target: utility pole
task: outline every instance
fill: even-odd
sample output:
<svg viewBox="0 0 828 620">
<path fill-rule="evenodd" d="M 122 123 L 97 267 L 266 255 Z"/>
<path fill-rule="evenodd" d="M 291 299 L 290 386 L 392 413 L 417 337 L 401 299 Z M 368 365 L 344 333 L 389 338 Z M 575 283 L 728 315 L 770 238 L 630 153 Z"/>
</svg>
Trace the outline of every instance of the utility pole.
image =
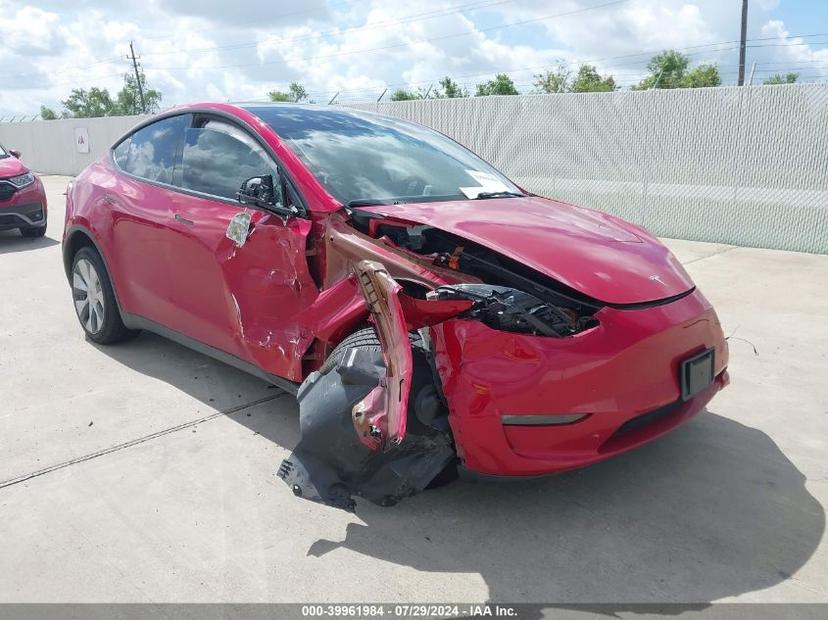
<svg viewBox="0 0 828 620">
<path fill-rule="evenodd" d="M 143 90 L 143 87 L 138 68 L 137 60 L 135 54 L 132 41 L 130 41 L 130 55 L 133 65 L 136 80 L 140 98 L 141 106 L 141 112 L 145 114 L 146 112 L 146 108 Z"/>
<path fill-rule="evenodd" d="M 756 61 L 753 61 L 752 66 L 749 77 L 748 84 L 748 85 L 752 85 L 753 80 L 757 64 Z"/>
<path fill-rule="evenodd" d="M 745 70 L 746 37 L 747 31 L 748 0 L 742 0 L 741 25 L 741 30 L 738 74 L 738 86 L 744 86 Z"/>
</svg>

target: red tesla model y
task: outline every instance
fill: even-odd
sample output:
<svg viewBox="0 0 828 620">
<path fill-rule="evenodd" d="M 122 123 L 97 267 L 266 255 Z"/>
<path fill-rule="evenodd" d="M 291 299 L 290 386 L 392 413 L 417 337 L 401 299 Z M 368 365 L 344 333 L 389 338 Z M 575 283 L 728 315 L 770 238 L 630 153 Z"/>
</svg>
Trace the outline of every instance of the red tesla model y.
<svg viewBox="0 0 828 620">
<path fill-rule="evenodd" d="M 250 372 L 298 396 L 302 439 L 277 472 L 297 496 L 352 510 L 355 495 L 385 506 L 452 476 L 458 466 L 483 474 L 520 477 L 547 474 L 595 463 L 661 436 L 698 413 L 727 381 L 728 350 L 716 313 L 674 256 L 646 230 L 607 214 L 530 194 L 456 142 L 423 126 L 383 116 L 323 106 L 204 104 L 175 108 L 137 126 L 73 181 L 68 191 L 63 256 L 78 318 L 90 341 L 109 345 L 145 328 Z"/>
</svg>

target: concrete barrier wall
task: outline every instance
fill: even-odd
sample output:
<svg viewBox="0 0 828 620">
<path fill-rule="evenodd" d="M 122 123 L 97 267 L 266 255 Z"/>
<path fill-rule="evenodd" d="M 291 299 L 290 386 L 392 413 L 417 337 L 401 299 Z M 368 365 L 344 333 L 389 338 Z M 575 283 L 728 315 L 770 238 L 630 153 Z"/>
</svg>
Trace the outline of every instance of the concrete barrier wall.
<svg viewBox="0 0 828 620">
<path fill-rule="evenodd" d="M 828 254 L 828 84 L 811 84 L 582 94 L 536 95 L 377 103 L 350 106 L 416 121 L 448 134 L 497 166 L 522 186 L 534 192 L 607 211 L 643 225 L 661 236 Z M 0 124 L 0 143 L 23 151 L 26 162 L 39 172 L 75 174 L 98 156 L 141 117 Z M 88 127 L 91 151 L 87 156 L 75 152 L 74 127 Z"/>
<path fill-rule="evenodd" d="M 53 174 L 76 175 L 110 148 L 116 140 L 145 117 L 141 116 L 128 116 L 85 119 L 64 119 L 58 120 L 9 123 L 0 123 L 0 145 L 21 151 L 26 165 L 41 174 Z M 85 128 L 88 134 L 89 153 L 81 153 L 76 146 L 75 128 Z"/>
</svg>

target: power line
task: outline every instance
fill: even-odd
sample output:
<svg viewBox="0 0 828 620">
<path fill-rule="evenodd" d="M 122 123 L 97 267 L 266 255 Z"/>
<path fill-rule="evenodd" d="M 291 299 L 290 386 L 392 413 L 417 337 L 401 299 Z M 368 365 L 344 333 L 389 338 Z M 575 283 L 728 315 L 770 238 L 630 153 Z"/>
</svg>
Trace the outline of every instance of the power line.
<svg viewBox="0 0 828 620">
<path fill-rule="evenodd" d="M 292 43 L 327 36 L 341 36 L 347 34 L 397 25 L 422 21 L 456 13 L 462 13 L 474 9 L 483 9 L 514 2 L 517 0 L 484 0 L 457 6 L 434 10 L 423 13 L 412 14 L 396 19 L 373 23 L 362 26 L 358 26 L 278 39 L 279 44 Z M 178 54 L 183 52 L 192 53 L 241 49 L 257 47 L 261 42 L 239 43 L 221 46 L 214 46 L 182 50 L 174 50 L 146 53 L 147 56 L 156 56 Z"/>
<path fill-rule="evenodd" d="M 487 32 L 544 20 L 571 15 L 628 2 L 631 0 L 614 0 L 606 3 L 565 12 L 476 30 L 413 41 L 413 43 L 425 42 L 472 35 L 478 32 Z M 442 9 L 448 13 L 461 11 L 476 7 L 483 8 L 516 1 L 514 0 L 480 0 L 458 7 Z M 412 42 L 405 43 L 366 50 L 357 50 L 324 56 L 313 56 L 306 59 L 315 59 L 343 55 L 350 55 L 397 48 L 406 47 Z M 226 65 L 218 65 L 211 68 L 238 68 L 263 64 L 284 64 L 277 61 L 261 63 L 256 62 Z M 221 47 L 202 48 L 201 50 L 186 50 L 187 52 L 200 51 L 210 51 L 254 46 L 257 44 L 238 44 Z M 320 35 L 316 34 L 282 40 L 281 42 L 289 42 L 306 38 L 314 38 Z M 190 67 L 166 67 L 158 70 L 177 71 L 185 70 Z M 104 64 L 118 61 L 118 59 L 95 61 L 91 64 Z M 32 74 L 18 74 L 14 76 L 2 76 L 5 77 L 28 77 Z M 306 13 L 313 10 L 295 12 L 284 16 Z M 173 54 L 181 54 L 181 50 L 168 53 Z M 143 37 L 142 40 L 152 40 L 152 37 Z M 169 52 L 158 52 L 159 56 Z M 145 55 L 152 55 L 157 53 L 150 52 Z M 85 63 L 84 68 L 90 65 Z M 337 4 L 348 4 L 343 2 Z"/>
<path fill-rule="evenodd" d="M 353 55 L 387 50 L 408 47 L 413 43 L 422 43 L 474 35 L 478 33 L 500 30 L 559 17 L 572 15 L 629 2 L 631 0 L 614 0 L 601 4 L 556 14 L 530 19 L 458 33 L 409 41 L 403 43 L 367 49 L 356 50 L 297 58 L 293 60 L 315 60 L 327 58 Z M 268 61 L 253 63 L 240 63 L 224 65 L 217 65 L 211 68 L 217 69 L 228 68 L 240 68 L 250 66 L 255 66 L 287 64 L 283 61 Z M 188 70 L 190 67 L 166 67 L 157 70 L 175 71 Z"/>
<path fill-rule="evenodd" d="M 324 9 L 330 9 L 331 7 L 349 5 L 352 3 L 347 0 L 343 0 L 343 1 L 327 4 L 323 7 L 318 7 L 299 11 L 295 11 L 287 13 L 280 13 L 279 18 L 293 17 L 299 15 L 318 12 Z M 152 37 L 142 37 L 143 40 L 152 40 L 175 39 L 181 36 L 177 33 L 175 34 L 168 34 Z M 213 29 L 213 27 L 189 31 L 192 33 L 205 32 Z"/>
</svg>

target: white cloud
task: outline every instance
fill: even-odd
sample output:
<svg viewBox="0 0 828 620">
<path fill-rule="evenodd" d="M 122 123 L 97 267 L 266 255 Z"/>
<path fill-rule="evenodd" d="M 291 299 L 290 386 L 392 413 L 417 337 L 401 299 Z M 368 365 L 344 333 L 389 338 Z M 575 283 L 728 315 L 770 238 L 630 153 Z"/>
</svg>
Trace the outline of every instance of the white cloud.
<svg viewBox="0 0 828 620">
<path fill-rule="evenodd" d="M 666 48 L 686 48 L 694 62 L 719 62 L 726 83 L 735 79 L 736 50 L 710 44 L 738 39 L 739 3 L 716 0 L 633 0 L 599 8 L 600 0 L 421 0 L 416 3 L 399 0 L 284 0 L 274 4 L 249 0 L 153 0 L 116 6 L 104 0 L 77 0 L 70 5 L 58 0 L 22 3 L 18 0 L 0 0 L 0 14 L 4 16 L 0 61 L 0 115 L 36 113 L 42 103 L 57 108 L 73 87 L 103 86 L 117 92 L 130 65 L 125 56 L 133 39 L 151 86 L 162 91 L 164 106 L 199 100 L 264 99 L 271 88 L 285 89 L 290 81 L 302 82 L 315 99 L 322 102 L 340 90 L 340 99 L 373 99 L 387 87 L 426 87 L 447 73 L 472 90 L 475 84 L 505 70 L 525 91 L 536 73 L 561 59 L 572 64 L 588 60 L 626 85 L 641 79 L 651 52 Z M 788 63 L 803 63 L 816 76 L 828 62 L 826 54 L 789 35 L 782 22 L 770 20 L 778 0 L 763 0 L 751 6 L 751 37 L 775 36 L 782 45 L 750 48 L 748 61 L 759 61 L 758 78 L 777 66 L 782 71 Z"/>
</svg>

